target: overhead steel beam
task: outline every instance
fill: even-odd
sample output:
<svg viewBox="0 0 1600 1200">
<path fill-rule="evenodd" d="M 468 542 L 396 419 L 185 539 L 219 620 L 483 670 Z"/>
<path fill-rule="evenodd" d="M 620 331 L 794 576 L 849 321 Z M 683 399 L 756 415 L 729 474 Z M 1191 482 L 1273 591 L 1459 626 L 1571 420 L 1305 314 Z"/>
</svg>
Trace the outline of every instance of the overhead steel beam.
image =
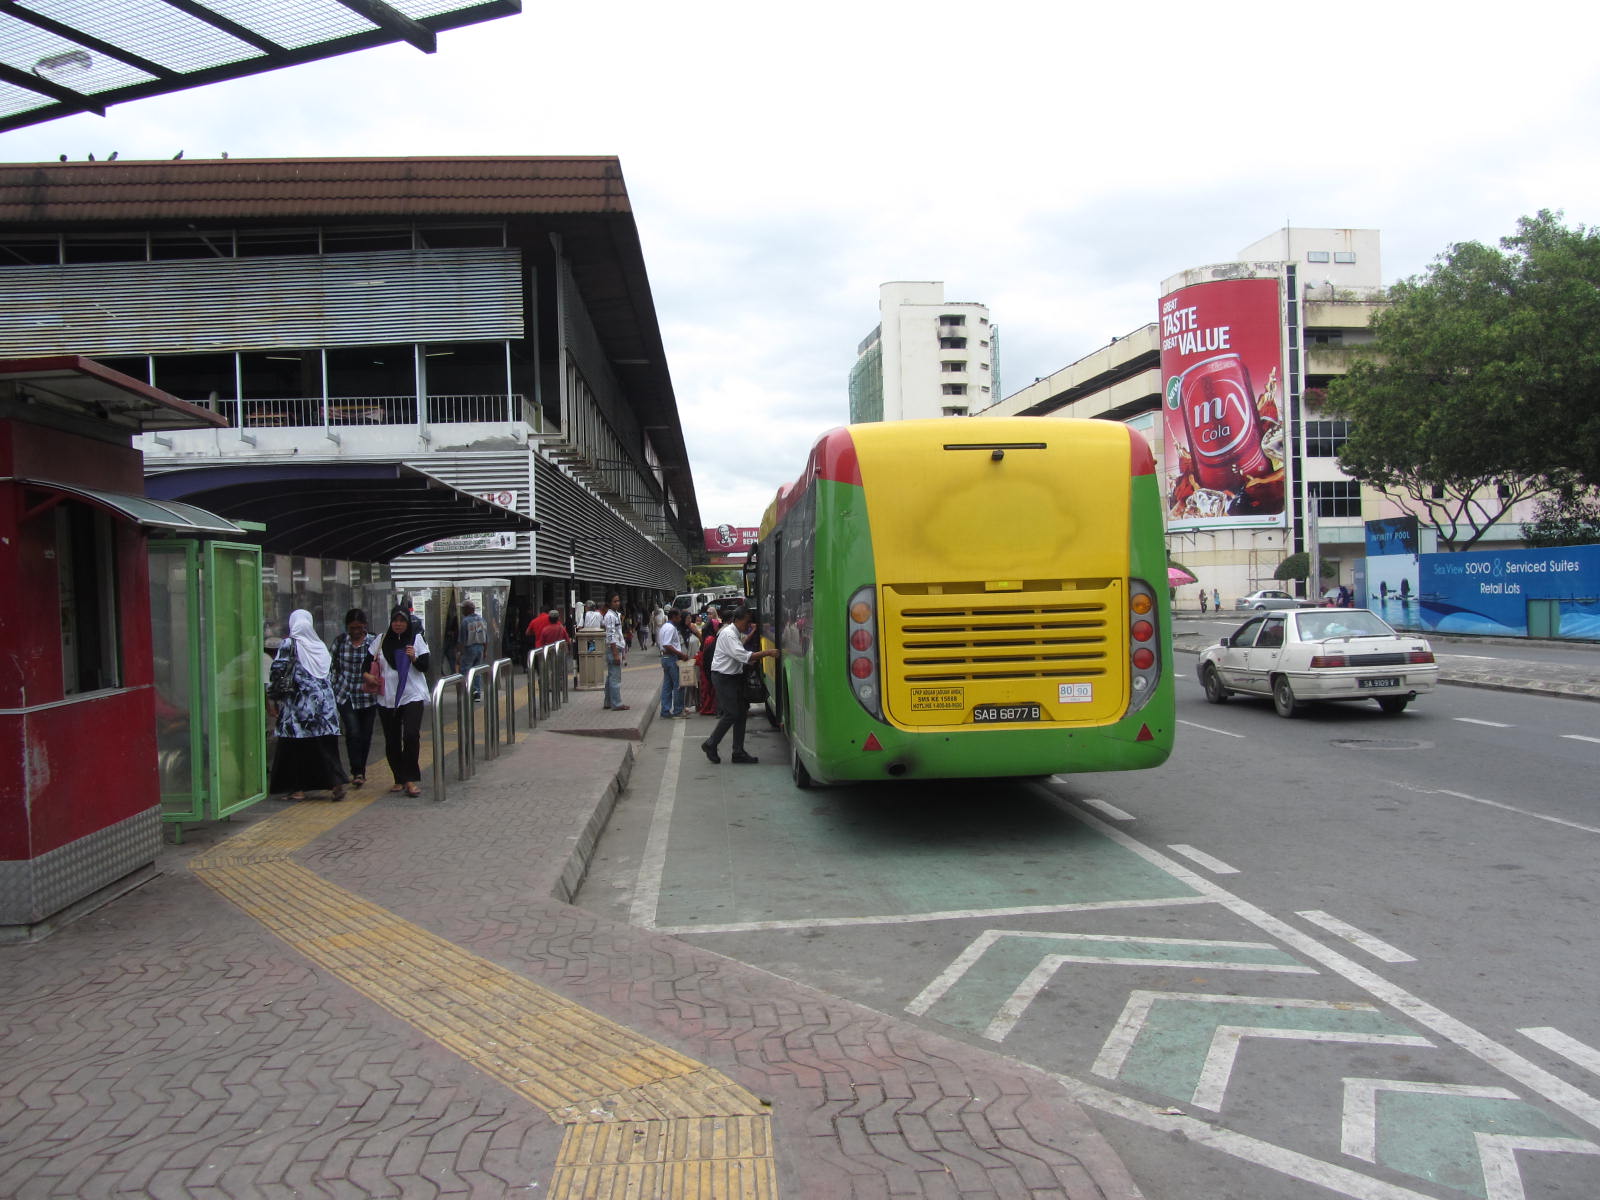
<svg viewBox="0 0 1600 1200">
<path fill-rule="evenodd" d="M 105 107 L 83 94 L 54 83 L 37 75 L 22 71 L 0 63 L 0 81 L 50 97 L 61 105 L 74 111 L 87 111 L 100 116 L 105 116 Z"/>
<path fill-rule="evenodd" d="M 437 39 L 434 32 L 381 0 L 337 0 L 346 8 L 383 29 L 387 30 L 424 53 L 435 53 L 437 46 Z"/>
</svg>

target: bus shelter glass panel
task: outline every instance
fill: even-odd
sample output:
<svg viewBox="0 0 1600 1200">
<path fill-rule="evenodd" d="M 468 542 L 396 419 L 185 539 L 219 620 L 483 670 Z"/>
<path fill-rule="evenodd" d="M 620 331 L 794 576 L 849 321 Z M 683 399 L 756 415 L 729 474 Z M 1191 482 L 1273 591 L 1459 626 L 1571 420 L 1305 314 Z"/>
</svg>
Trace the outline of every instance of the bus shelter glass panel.
<svg viewBox="0 0 1600 1200">
<path fill-rule="evenodd" d="M 205 818 L 204 728 L 199 706 L 201 693 L 201 661 L 198 544 L 191 541 L 151 541 L 148 546 L 159 780 L 163 817 L 170 821 L 198 821 Z"/>
<path fill-rule="evenodd" d="M 211 542 L 205 544 L 206 629 L 209 670 L 208 722 L 210 817 L 219 818 L 238 811 L 266 797 L 267 781 L 265 740 L 264 653 L 262 627 L 261 556 L 258 546 Z"/>
</svg>

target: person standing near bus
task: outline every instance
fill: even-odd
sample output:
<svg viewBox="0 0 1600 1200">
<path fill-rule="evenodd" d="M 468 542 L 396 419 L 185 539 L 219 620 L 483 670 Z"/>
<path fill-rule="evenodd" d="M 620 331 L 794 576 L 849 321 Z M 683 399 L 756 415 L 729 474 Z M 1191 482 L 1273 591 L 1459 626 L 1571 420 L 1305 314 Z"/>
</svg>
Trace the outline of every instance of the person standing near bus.
<svg viewBox="0 0 1600 1200">
<path fill-rule="evenodd" d="M 622 669 L 627 649 L 627 640 L 623 622 L 621 594 L 612 594 L 604 620 L 607 668 L 604 709 L 625 710 L 630 707 L 622 703 L 621 684 Z"/>
<path fill-rule="evenodd" d="M 684 703 L 680 683 L 680 664 L 690 657 L 684 648 L 680 615 L 676 609 L 666 611 L 663 620 L 655 631 L 660 652 L 663 674 L 660 715 L 664 719 L 684 717 Z"/>
<path fill-rule="evenodd" d="M 734 610 L 729 621 L 725 622 L 717 635 L 711 669 L 718 705 L 718 721 L 709 739 L 700 746 L 713 765 L 721 762 L 717 747 L 725 733 L 731 728 L 733 732 L 733 763 L 755 763 L 759 760 L 743 748 L 748 705 L 742 691 L 744 670 L 750 663 L 779 656 L 778 649 L 751 651 L 742 644 L 754 626 L 754 618 L 748 607 L 742 605 Z"/>
</svg>

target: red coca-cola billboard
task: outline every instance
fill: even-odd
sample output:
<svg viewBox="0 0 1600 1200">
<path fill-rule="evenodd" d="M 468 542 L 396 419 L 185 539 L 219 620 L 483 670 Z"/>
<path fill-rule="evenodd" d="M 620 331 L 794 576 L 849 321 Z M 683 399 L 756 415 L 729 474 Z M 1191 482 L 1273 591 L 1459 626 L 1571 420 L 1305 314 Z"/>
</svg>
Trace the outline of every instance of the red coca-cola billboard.
<svg viewBox="0 0 1600 1200">
<path fill-rule="evenodd" d="M 1170 529 L 1284 524 L 1285 498 L 1281 317 L 1278 278 L 1234 278 L 1198 283 L 1163 296 L 1160 311 L 1166 494 Z"/>
</svg>

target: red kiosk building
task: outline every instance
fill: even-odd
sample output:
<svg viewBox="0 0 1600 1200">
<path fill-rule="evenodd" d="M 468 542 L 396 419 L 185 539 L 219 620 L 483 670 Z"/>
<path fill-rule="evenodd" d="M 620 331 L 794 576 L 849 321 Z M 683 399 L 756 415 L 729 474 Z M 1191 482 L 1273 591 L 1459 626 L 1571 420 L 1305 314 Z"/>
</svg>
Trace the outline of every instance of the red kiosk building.
<svg viewBox="0 0 1600 1200">
<path fill-rule="evenodd" d="M 19 940 L 47 931 L 63 918 L 137 885 L 150 875 L 163 839 L 157 753 L 157 704 L 152 655 L 147 538 L 152 529 L 234 536 L 240 528 L 191 505 L 146 499 L 142 455 L 130 445 L 136 433 L 225 425 L 224 418 L 79 356 L 0 361 L 0 577 L 6 589 L 0 613 L 0 837 L 0 940 Z"/>
</svg>

